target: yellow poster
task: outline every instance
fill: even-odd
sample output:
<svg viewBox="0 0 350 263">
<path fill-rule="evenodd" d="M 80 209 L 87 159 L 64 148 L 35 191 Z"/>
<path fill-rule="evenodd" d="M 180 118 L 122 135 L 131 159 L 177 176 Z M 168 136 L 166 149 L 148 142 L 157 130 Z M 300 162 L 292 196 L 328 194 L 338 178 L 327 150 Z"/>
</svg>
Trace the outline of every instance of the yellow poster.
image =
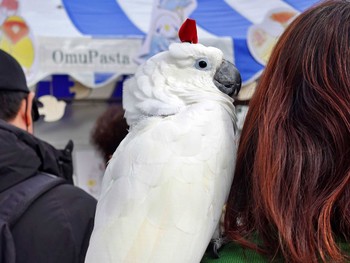
<svg viewBox="0 0 350 263">
<path fill-rule="evenodd" d="M 34 73 L 34 68 L 36 57 L 35 47 L 32 34 L 31 34 L 29 26 L 23 18 L 18 14 L 19 6 L 19 2 L 15 0 L 5 0 L 0 3 L 0 49 L 1 49 L 7 52 L 17 59 L 17 60 L 22 66 L 28 80 Z"/>
</svg>

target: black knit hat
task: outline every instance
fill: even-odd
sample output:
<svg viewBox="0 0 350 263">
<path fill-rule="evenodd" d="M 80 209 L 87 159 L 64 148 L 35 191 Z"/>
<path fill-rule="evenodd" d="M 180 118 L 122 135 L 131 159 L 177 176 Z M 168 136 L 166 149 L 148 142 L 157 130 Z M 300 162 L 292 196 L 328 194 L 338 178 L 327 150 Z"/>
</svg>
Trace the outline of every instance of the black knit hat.
<svg viewBox="0 0 350 263">
<path fill-rule="evenodd" d="M 17 60 L 10 55 L 4 51 L 0 49 L 0 91 L 7 91 L 20 92 L 29 93 L 30 91 L 28 87 L 26 82 L 26 78 L 23 70 L 21 66 L 17 61 Z M 34 99 L 32 109 L 32 117 L 35 122 L 39 117 L 38 107 L 36 98 Z"/>
</svg>

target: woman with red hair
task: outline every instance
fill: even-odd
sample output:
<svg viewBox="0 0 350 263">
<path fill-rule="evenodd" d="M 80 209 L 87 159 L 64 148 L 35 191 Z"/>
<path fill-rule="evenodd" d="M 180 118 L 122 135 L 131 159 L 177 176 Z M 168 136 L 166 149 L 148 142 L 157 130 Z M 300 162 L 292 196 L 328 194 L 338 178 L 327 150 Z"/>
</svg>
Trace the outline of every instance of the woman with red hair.
<svg viewBox="0 0 350 263">
<path fill-rule="evenodd" d="M 350 89 L 350 1 L 342 0 L 332 0 L 323 2 L 299 15 L 280 37 L 252 99 L 243 129 L 239 147 L 235 174 L 226 209 L 225 224 L 226 235 L 231 242 L 219 250 L 220 259 L 211 260 L 205 257 L 202 262 L 296 262 L 305 263 L 328 262 L 350 262 Z"/>
</svg>

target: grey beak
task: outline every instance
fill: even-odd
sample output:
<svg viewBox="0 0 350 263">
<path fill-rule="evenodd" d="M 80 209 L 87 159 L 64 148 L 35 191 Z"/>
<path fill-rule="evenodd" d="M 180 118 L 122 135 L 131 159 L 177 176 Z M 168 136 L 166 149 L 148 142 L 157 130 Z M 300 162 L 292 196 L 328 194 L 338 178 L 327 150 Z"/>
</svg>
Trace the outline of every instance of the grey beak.
<svg viewBox="0 0 350 263">
<path fill-rule="evenodd" d="M 239 92 L 241 87 L 241 77 L 239 72 L 237 68 L 230 62 L 224 59 L 222 63 L 216 72 L 214 76 L 214 83 L 218 88 L 221 91 L 229 96 L 238 95 Z"/>
</svg>

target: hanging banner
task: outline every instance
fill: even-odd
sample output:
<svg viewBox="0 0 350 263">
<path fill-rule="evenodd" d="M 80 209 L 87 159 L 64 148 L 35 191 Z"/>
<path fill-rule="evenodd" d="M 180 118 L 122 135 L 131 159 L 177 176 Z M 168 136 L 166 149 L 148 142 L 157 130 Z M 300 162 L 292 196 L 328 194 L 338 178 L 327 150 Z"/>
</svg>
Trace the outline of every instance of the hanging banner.
<svg viewBox="0 0 350 263">
<path fill-rule="evenodd" d="M 143 44 L 139 52 L 137 60 L 140 63 L 152 56 L 162 51 L 167 50 L 169 45 L 173 42 L 178 42 L 178 31 L 183 22 L 188 18 L 197 5 L 197 0 L 155 0 L 153 6 L 152 14 L 152 18 L 150 28 Z"/>
<path fill-rule="evenodd" d="M 123 74 L 133 74 L 137 66 L 134 57 L 141 45 L 141 39 L 96 39 L 80 37 L 81 38 L 66 38 L 44 37 L 37 37 L 38 48 L 39 68 L 35 76 L 30 84 L 34 84 L 43 78 L 52 74 L 68 74 L 75 78 L 79 79 L 82 83 L 90 87 L 96 87 L 95 83 L 91 77 L 91 74 L 96 74 L 101 73 L 115 75 L 114 79 Z"/>
<path fill-rule="evenodd" d="M 266 66 L 272 51 L 280 36 L 286 28 L 293 20 L 299 13 L 298 11 L 289 7 L 280 7 L 278 8 L 270 9 L 263 19 L 261 23 L 255 24 L 249 27 L 247 35 L 247 42 L 249 50 L 252 55 L 256 61 L 260 63 L 261 65 Z"/>
<path fill-rule="evenodd" d="M 38 58 L 36 50 L 36 44 L 34 36 L 27 22 L 21 15 L 19 2 L 16 0 L 4 0 L 0 2 L 0 48 L 14 57 L 21 65 L 25 73 L 28 80 L 32 79 L 32 78 L 36 71 Z"/>
<path fill-rule="evenodd" d="M 32 72 L 33 77 L 28 80 L 28 85 L 30 86 L 35 84 L 39 81 L 52 74 L 67 74 L 87 87 L 94 88 L 100 87 L 112 82 L 122 75 L 134 74 L 139 64 L 135 61 L 142 44 L 142 38 L 110 39 L 97 39 L 80 37 L 76 38 L 36 37 L 37 44 L 38 61 L 39 67 L 36 67 L 36 72 Z M 201 43 L 208 46 L 214 46 L 220 48 L 224 53 L 228 60 L 232 60 L 233 56 L 232 51 L 232 38 L 211 38 L 209 39 L 202 39 Z M 108 76 L 105 81 L 96 83 L 96 74 L 103 74 Z"/>
</svg>

